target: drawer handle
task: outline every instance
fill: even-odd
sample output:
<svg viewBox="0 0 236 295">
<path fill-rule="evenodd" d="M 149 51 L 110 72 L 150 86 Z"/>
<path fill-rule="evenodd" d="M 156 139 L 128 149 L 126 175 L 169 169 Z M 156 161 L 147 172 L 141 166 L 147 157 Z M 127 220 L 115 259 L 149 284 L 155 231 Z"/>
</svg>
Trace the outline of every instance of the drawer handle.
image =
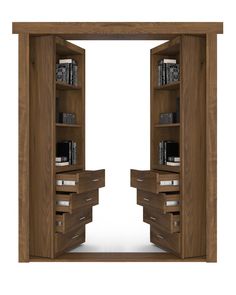
<svg viewBox="0 0 236 295">
<path fill-rule="evenodd" d="M 138 178 L 137 177 L 137 182 L 143 182 L 145 180 Z"/>
<path fill-rule="evenodd" d="M 143 198 L 143 200 L 148 202 L 151 201 L 147 198 Z"/>
<path fill-rule="evenodd" d="M 165 239 L 164 238 L 162 235 L 158 234 L 157 233 L 156 237 L 161 239 Z"/>
<path fill-rule="evenodd" d="M 80 218 L 80 221 L 84 220 L 86 217 L 84 216 Z"/>
<path fill-rule="evenodd" d="M 75 234 L 72 238 L 72 240 L 77 238 L 81 235 L 79 234 Z"/>
<path fill-rule="evenodd" d="M 99 180 L 99 178 L 94 179 L 91 181 L 95 182 L 98 182 Z"/>
<path fill-rule="evenodd" d="M 88 202 L 92 200 L 92 198 L 88 198 L 87 197 L 86 202 Z"/>
<path fill-rule="evenodd" d="M 150 216 L 150 219 L 155 221 L 157 219 L 154 217 Z"/>
</svg>

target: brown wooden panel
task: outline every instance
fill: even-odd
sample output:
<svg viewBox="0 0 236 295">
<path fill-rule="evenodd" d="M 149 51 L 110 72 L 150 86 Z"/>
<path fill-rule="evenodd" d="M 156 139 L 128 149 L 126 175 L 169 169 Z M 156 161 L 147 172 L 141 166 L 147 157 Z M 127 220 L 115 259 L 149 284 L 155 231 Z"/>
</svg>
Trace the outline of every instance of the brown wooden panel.
<svg viewBox="0 0 236 295">
<path fill-rule="evenodd" d="M 182 257 L 192 257 L 205 255 L 206 251 L 206 232 L 205 228 L 206 220 L 206 136 L 205 132 L 206 116 L 206 87 L 205 83 L 206 75 L 205 50 L 205 38 L 192 36 L 182 36 L 181 71 L 181 91 L 180 95 L 181 99 L 181 155 L 181 185 L 182 207 Z"/>
<path fill-rule="evenodd" d="M 207 75 L 206 79 L 207 83 L 206 90 L 206 109 L 207 113 L 206 118 L 206 146 L 207 150 L 206 167 L 206 177 L 207 181 L 206 194 L 207 198 L 206 202 L 207 216 L 206 222 L 207 240 L 206 255 L 207 261 L 212 262 L 217 262 L 217 183 L 217 115 L 217 37 L 214 33 L 209 35 L 207 35 L 206 44 L 206 75 Z"/>
<path fill-rule="evenodd" d="M 13 33 L 27 32 L 31 34 L 55 34 L 66 39 L 82 39 L 86 40 L 105 39 L 109 40 L 110 39 L 135 39 L 146 40 L 157 39 L 166 40 L 181 34 L 194 34 L 217 33 L 223 33 L 223 22 L 154 22 L 27 22 L 17 22 L 13 24 Z"/>
<path fill-rule="evenodd" d="M 45 257 L 53 258 L 54 248 L 54 198 L 55 148 L 54 144 L 55 140 L 55 46 L 54 37 L 47 36 L 45 37 L 31 37 L 30 44 L 30 254 Z"/>
<path fill-rule="evenodd" d="M 50 259 L 37 257 L 31 257 L 30 260 L 32 262 L 206 262 L 205 257 L 201 257 L 193 258 L 182 259 L 170 253 L 149 253 L 139 252 L 135 253 L 129 252 L 123 252 L 105 253 L 103 252 L 99 253 L 95 253 L 89 252 L 87 253 L 66 253 L 54 259 Z"/>
<path fill-rule="evenodd" d="M 24 33 L 19 35 L 19 262 L 29 262 L 29 57 L 29 35 Z"/>
</svg>

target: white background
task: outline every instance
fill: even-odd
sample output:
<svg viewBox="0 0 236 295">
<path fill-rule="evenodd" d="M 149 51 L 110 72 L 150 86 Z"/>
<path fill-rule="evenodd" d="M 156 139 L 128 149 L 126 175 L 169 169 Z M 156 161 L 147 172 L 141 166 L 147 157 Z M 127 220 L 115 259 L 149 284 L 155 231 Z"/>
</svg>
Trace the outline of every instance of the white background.
<svg viewBox="0 0 236 295">
<path fill-rule="evenodd" d="M 233 294 L 235 290 L 235 241 L 235 169 L 235 110 L 236 106 L 235 87 L 235 10 L 233 6 L 234 1 L 165 1 L 83 1 L 13 1 L 1 2 L 0 12 L 1 64 L 0 78 L 1 84 L 1 146 L 1 196 L 2 200 L 0 258 L 1 282 L 0 286 L 1 294 L 44 294 L 66 294 L 78 292 L 89 294 L 153 294 L 158 292 L 168 294 L 197 294 L 218 293 Z M 17 201 L 17 134 L 18 110 L 17 101 L 18 97 L 17 74 L 17 35 L 11 35 L 11 21 L 224 21 L 224 35 L 218 36 L 218 260 L 218 264 L 194 263 L 41 263 L 21 264 L 17 263 L 17 216 L 18 212 Z M 99 89 L 103 84 L 97 85 L 99 96 L 94 97 L 94 102 L 98 99 L 108 100 L 109 95 L 113 102 L 109 103 L 110 108 L 118 109 L 114 118 L 120 122 L 120 130 L 125 126 L 131 130 L 136 129 L 134 135 L 142 134 L 144 141 L 135 136 L 127 141 L 138 149 L 127 155 L 127 145 L 117 139 L 108 145 L 113 148 L 106 156 L 106 166 L 112 174 L 120 164 L 121 158 L 124 163 L 124 169 L 148 167 L 148 147 L 146 130 L 148 130 L 148 106 L 143 104 L 144 97 L 138 95 L 134 80 L 132 85 L 122 79 L 122 94 L 117 80 L 117 91 L 107 92 L 105 88 Z M 98 135 L 99 129 L 104 126 L 97 126 L 91 121 L 88 125 L 88 168 L 103 168 L 105 161 L 94 154 L 94 149 L 101 152 L 105 134 Z M 125 98 L 133 98 L 136 94 L 140 100 L 133 108 L 136 126 L 123 108 L 122 114 L 121 102 L 125 105 Z M 144 82 L 140 83 L 140 93 L 146 94 L 146 73 L 143 67 L 143 53 L 135 62 L 140 65 L 139 74 Z M 96 124 L 102 124 L 101 117 L 109 118 L 109 112 L 97 106 Z M 98 136 L 99 141 L 92 147 L 92 134 Z M 127 199 L 135 201 L 134 192 L 130 189 Z M 123 136 L 113 118 L 113 126 L 117 131 L 118 135 Z M 136 113 L 143 114 L 140 125 L 137 120 Z M 120 176 L 128 183 L 128 173 L 124 171 L 124 175 Z M 110 182 L 110 188 L 113 194 L 116 183 Z M 111 67 L 112 71 L 108 75 L 114 75 L 115 68 Z M 105 194 L 100 201 L 105 203 Z M 127 43 L 123 49 L 129 51 Z M 97 66 L 101 64 L 98 55 Z M 107 56 L 113 62 L 115 58 Z M 97 160 L 95 166 L 93 156 Z"/>
</svg>

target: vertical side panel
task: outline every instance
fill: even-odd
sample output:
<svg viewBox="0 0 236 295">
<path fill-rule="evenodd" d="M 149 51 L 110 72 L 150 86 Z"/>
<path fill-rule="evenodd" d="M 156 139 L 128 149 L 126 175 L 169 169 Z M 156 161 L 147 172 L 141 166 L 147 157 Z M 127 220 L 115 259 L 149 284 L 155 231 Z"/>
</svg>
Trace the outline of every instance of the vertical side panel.
<svg viewBox="0 0 236 295">
<path fill-rule="evenodd" d="M 54 38 L 50 36 L 44 37 L 31 37 L 30 42 L 30 255 L 53 258 L 54 254 L 54 200 L 55 146 L 54 147 L 55 137 L 55 45 Z"/>
<path fill-rule="evenodd" d="M 85 145 L 86 147 L 85 138 L 86 138 L 85 131 L 86 118 L 85 115 L 85 69 L 86 55 L 86 51 L 85 51 L 81 58 L 81 69 L 82 67 L 81 76 L 81 87 L 82 87 L 81 91 L 82 109 L 82 140 L 82 151 L 83 156 L 82 157 L 82 161 L 83 169 L 87 168 L 86 167 L 86 155 L 85 150 L 86 152 Z"/>
<path fill-rule="evenodd" d="M 206 202 L 207 214 L 207 230 L 207 238 L 206 257 L 208 262 L 217 262 L 217 35 L 211 34 L 207 35 L 206 44 L 206 61 L 207 65 L 206 70 L 207 79 L 206 96 L 206 108 L 207 112 L 206 119 L 207 157 L 206 167 L 207 175 L 206 174 L 207 184 L 206 192 L 207 198 Z"/>
<path fill-rule="evenodd" d="M 25 34 L 21 33 L 23 34 L 19 34 L 19 262 L 29 262 L 29 34 Z"/>
<path fill-rule="evenodd" d="M 182 179 L 182 212 L 183 216 L 182 229 L 182 258 L 201 256 L 206 255 L 206 131 L 206 74 L 205 51 L 206 46 L 205 42 L 205 38 L 193 36 L 182 36 L 181 59 L 182 63 L 181 92 L 181 114 L 184 114 L 181 120 L 182 136 L 181 156 L 182 166 L 181 171 Z"/>
</svg>

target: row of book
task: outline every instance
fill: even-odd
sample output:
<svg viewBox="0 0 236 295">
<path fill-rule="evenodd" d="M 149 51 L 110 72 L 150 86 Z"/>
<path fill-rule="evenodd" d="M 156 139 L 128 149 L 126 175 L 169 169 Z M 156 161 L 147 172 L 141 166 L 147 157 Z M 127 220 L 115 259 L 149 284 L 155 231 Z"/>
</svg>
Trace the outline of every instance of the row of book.
<svg viewBox="0 0 236 295">
<path fill-rule="evenodd" d="M 179 81 L 180 71 L 179 66 L 180 65 L 176 63 L 176 59 L 169 59 L 163 58 L 158 64 L 158 86 L 160 86 L 168 84 Z"/>
<path fill-rule="evenodd" d="M 57 142 L 56 147 L 56 166 L 62 166 L 73 165 L 77 164 L 77 143 L 71 140 L 69 140 L 67 141 Z"/>
<path fill-rule="evenodd" d="M 75 60 L 73 59 L 59 59 L 58 63 L 56 65 L 56 81 L 61 82 L 72 85 L 77 86 L 78 84 L 78 66 Z"/>
<path fill-rule="evenodd" d="M 179 147 L 179 143 L 171 140 L 165 140 L 159 142 L 159 164 L 162 165 L 176 166 L 180 166 Z"/>
<path fill-rule="evenodd" d="M 76 124 L 76 117 L 75 113 L 74 113 L 58 112 L 57 115 L 57 123 L 70 124 Z"/>
</svg>

